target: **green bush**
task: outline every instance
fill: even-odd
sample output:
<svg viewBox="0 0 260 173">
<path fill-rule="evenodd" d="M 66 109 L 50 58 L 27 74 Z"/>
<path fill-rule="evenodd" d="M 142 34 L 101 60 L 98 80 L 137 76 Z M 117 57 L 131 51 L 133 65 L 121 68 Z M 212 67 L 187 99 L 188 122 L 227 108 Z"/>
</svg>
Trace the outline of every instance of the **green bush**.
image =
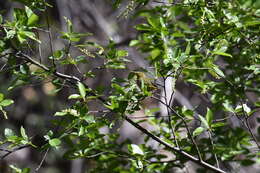
<svg viewBox="0 0 260 173">
<path fill-rule="evenodd" d="M 49 153 L 58 150 L 64 151 L 63 158 L 68 160 L 81 158 L 93 160 L 90 172 L 135 172 L 169 172 L 174 168 L 184 168 L 186 163 L 190 161 L 197 164 L 197 172 L 231 172 L 225 165 L 236 162 L 244 166 L 249 166 L 255 163 L 259 163 L 259 150 L 258 137 L 250 125 L 250 120 L 259 109 L 260 101 L 249 99 L 248 92 L 258 97 L 260 92 L 260 56 L 259 51 L 260 19 L 260 2 L 251 0 L 208 1 L 204 0 L 163 1 L 133 0 L 129 1 L 126 9 L 119 17 L 123 20 L 134 16 L 142 18 L 142 23 L 133 26 L 138 32 L 137 37 L 130 42 L 129 46 L 136 48 L 145 55 L 151 67 L 128 71 L 128 78 L 113 78 L 108 92 L 96 88 L 92 88 L 87 84 L 86 79 L 95 78 L 95 73 L 91 71 L 80 72 L 80 78 L 73 74 L 67 74 L 59 72 L 60 67 L 71 65 L 79 70 L 78 66 L 88 63 L 94 58 L 102 59 L 103 63 L 99 68 L 110 69 L 116 71 L 127 70 L 127 64 L 132 63 L 127 57 L 129 52 L 117 48 L 117 43 L 112 40 L 106 45 L 101 45 L 88 39 L 91 33 L 79 33 L 73 30 L 73 24 L 68 18 L 64 18 L 67 24 L 67 32 L 59 32 L 60 39 L 66 42 L 63 49 L 51 50 L 52 55 L 41 59 L 37 48 L 42 44 L 38 33 L 45 29 L 43 16 L 47 13 L 47 9 L 52 7 L 43 0 L 18 0 L 25 8 L 15 8 L 13 12 L 13 20 L 7 20 L 0 15 L 0 58 L 8 66 L 10 70 L 0 72 L 2 75 L 8 73 L 13 80 L 8 87 L 9 93 L 13 93 L 15 88 L 30 84 L 33 80 L 42 81 L 51 79 L 56 88 L 55 93 L 63 90 L 65 86 L 71 88 L 75 92 L 68 97 L 69 103 L 66 108 L 55 113 L 52 125 L 48 132 L 42 136 L 45 140 L 44 145 L 37 145 L 33 143 L 33 136 L 28 136 L 26 130 L 21 126 L 19 134 L 9 128 L 5 128 L 1 142 L 1 159 L 5 159 L 8 155 L 25 147 L 30 147 Z M 172 104 L 177 91 L 178 83 L 189 85 L 191 90 L 209 103 L 203 106 L 204 114 L 183 105 Z M 119 141 L 120 132 L 103 134 L 99 128 L 106 127 L 113 129 L 115 125 L 122 120 L 126 121 L 145 135 L 143 144 L 136 145 L 131 140 Z M 162 109 L 166 109 L 166 114 L 155 115 L 158 109 L 148 109 L 146 117 L 136 121 L 133 116 L 134 112 L 144 109 L 144 102 L 147 98 L 162 104 Z M 5 107 L 15 103 L 15 99 L 8 99 L 2 93 L 8 93 L 3 90 L 0 96 L 0 109 L 6 119 L 13 115 L 7 115 Z M 20 169 L 11 164 L 12 171 L 21 173 L 30 172 L 29 168 Z M 102 109 L 94 111 L 87 106 L 91 103 L 101 104 Z M 139 123 L 144 122 L 157 129 L 150 131 Z M 72 48 L 78 50 L 82 55 L 74 57 L 70 52 Z M 172 93 L 167 92 L 166 80 L 170 80 Z M 122 2 L 118 0 L 113 3 L 114 8 L 118 8 Z M 156 147 L 149 145 L 151 141 L 160 144 Z M 234 120 L 239 121 L 238 126 L 232 125 Z M 171 155 L 166 155 L 159 151 L 168 151 Z M 158 97 L 158 91 L 163 92 L 164 96 Z M 257 147 L 257 152 L 253 151 L 251 147 Z M 41 168 L 42 162 L 36 170 Z"/>
</svg>

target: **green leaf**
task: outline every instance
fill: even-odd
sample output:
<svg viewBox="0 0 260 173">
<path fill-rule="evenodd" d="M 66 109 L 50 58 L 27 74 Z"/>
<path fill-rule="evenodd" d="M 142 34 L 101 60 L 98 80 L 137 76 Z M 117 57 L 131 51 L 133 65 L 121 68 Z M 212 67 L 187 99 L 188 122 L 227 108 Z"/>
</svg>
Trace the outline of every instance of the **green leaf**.
<svg viewBox="0 0 260 173">
<path fill-rule="evenodd" d="M 83 126 L 80 126 L 79 133 L 78 131 L 78 136 L 82 136 L 85 132 L 85 130 Z"/>
<path fill-rule="evenodd" d="M 24 34 L 31 39 L 37 41 L 40 45 L 41 41 L 35 37 L 37 36 L 32 32 L 28 31 L 24 31 L 23 34 Z"/>
<path fill-rule="evenodd" d="M 72 42 L 76 42 L 80 41 L 81 37 L 85 37 L 91 35 L 90 33 L 83 33 L 69 32 L 61 32 L 62 34 L 61 38 L 68 40 Z"/>
<path fill-rule="evenodd" d="M 4 94 L 0 93 L 0 102 L 3 101 L 4 97 Z"/>
<path fill-rule="evenodd" d="M 245 26 L 246 25 L 247 26 L 251 26 L 260 25 L 260 20 L 253 20 L 255 21 L 250 21 L 246 22 Z"/>
<path fill-rule="evenodd" d="M 95 123 L 95 119 L 93 115 L 91 115 L 87 114 L 87 115 L 83 117 L 84 120 L 89 123 Z"/>
<path fill-rule="evenodd" d="M 73 94 L 69 96 L 68 99 L 77 99 L 82 98 L 81 95 L 77 94 Z"/>
<path fill-rule="evenodd" d="M 64 55 L 65 54 L 63 50 L 56 50 L 58 51 L 54 51 L 53 55 L 54 59 L 58 60 L 62 58 Z"/>
<path fill-rule="evenodd" d="M 237 105 L 237 107 L 235 109 L 235 113 L 237 114 L 241 114 L 243 111 L 243 109 L 241 105 Z"/>
<path fill-rule="evenodd" d="M 186 47 L 185 52 L 186 55 L 190 55 L 191 47 L 191 46 L 189 41 Z"/>
<path fill-rule="evenodd" d="M 139 40 L 131 40 L 131 43 L 130 41 L 129 46 L 132 46 L 130 47 L 135 46 L 139 44 Z"/>
<path fill-rule="evenodd" d="M 3 20 L 3 18 L 1 14 L 0 15 L 0 24 L 2 24 Z"/>
<path fill-rule="evenodd" d="M 24 128 L 22 127 L 24 126 L 21 126 L 20 130 L 21 136 L 24 138 L 22 139 L 28 140 L 28 136 L 27 136 Z"/>
<path fill-rule="evenodd" d="M 141 148 L 137 145 L 135 144 L 131 144 L 130 147 L 130 152 L 135 155 L 144 155 L 144 153 Z"/>
<path fill-rule="evenodd" d="M 206 129 L 209 129 L 209 125 L 207 121 L 203 116 L 199 115 L 198 115 L 200 120 Z"/>
<path fill-rule="evenodd" d="M 219 67 L 215 65 L 212 67 L 215 73 L 219 76 L 224 78 L 225 76 L 225 74 L 218 68 Z"/>
<path fill-rule="evenodd" d="M 22 173 L 22 169 L 19 168 L 13 165 L 8 166 L 14 171 L 16 172 L 14 173 Z"/>
<path fill-rule="evenodd" d="M 210 126 L 211 126 L 213 119 L 213 111 L 212 113 L 211 109 L 207 108 L 206 119 L 206 120 L 209 125 Z"/>
<path fill-rule="evenodd" d="M 122 87 L 119 85 L 115 83 L 113 83 L 111 84 L 112 88 L 114 88 L 118 93 L 123 94 L 125 93 L 124 88 L 125 87 Z"/>
<path fill-rule="evenodd" d="M 81 83 L 81 82 L 78 82 L 77 86 L 78 84 L 78 89 L 82 98 L 84 99 L 82 100 L 85 100 L 86 94 L 86 89 L 84 85 L 84 84 Z"/>
<path fill-rule="evenodd" d="M 137 30 L 144 31 L 150 31 L 151 29 L 151 27 L 149 25 L 145 24 L 138 24 L 140 25 L 136 25 L 135 27 Z"/>
<path fill-rule="evenodd" d="M 123 0 L 114 0 L 113 3 L 113 5 L 112 5 L 114 9 L 118 8 L 120 5 L 122 1 Z"/>
<path fill-rule="evenodd" d="M 135 167 L 142 170 L 144 166 L 143 165 L 142 161 L 138 159 L 138 161 L 137 159 L 134 165 Z"/>
<path fill-rule="evenodd" d="M 32 26 L 32 25 L 36 24 L 37 20 L 38 22 L 39 17 L 35 14 L 33 12 L 30 8 L 26 6 L 25 9 L 28 19 L 27 24 L 28 26 Z"/>
<path fill-rule="evenodd" d="M 249 166 L 255 164 L 255 161 L 253 160 L 248 159 L 244 159 L 241 163 L 241 165 L 245 166 Z"/>
<path fill-rule="evenodd" d="M 226 111 L 233 113 L 235 112 L 235 111 L 232 106 L 228 101 L 227 101 L 223 103 L 223 105 Z"/>
<path fill-rule="evenodd" d="M 14 8 L 14 20 L 16 23 L 16 25 L 21 26 L 26 26 L 28 18 L 24 9 L 18 8 Z"/>
<path fill-rule="evenodd" d="M 15 136 L 15 133 L 13 132 L 14 131 L 8 128 L 5 128 L 4 133 L 5 137 L 7 137 L 7 138 L 11 136 Z"/>
<path fill-rule="evenodd" d="M 29 72 L 29 68 L 25 63 L 24 65 L 20 65 L 20 72 L 23 74 L 28 74 Z"/>
<path fill-rule="evenodd" d="M 66 17 L 64 15 L 65 22 L 66 21 L 68 33 L 69 31 L 70 33 L 73 32 L 72 22 Z"/>
<path fill-rule="evenodd" d="M 119 57 L 123 57 L 128 56 L 128 52 L 124 50 L 118 50 L 117 53 L 118 58 Z"/>
<path fill-rule="evenodd" d="M 213 123 L 211 126 L 211 128 L 215 128 L 225 126 L 227 124 L 223 122 L 216 122 L 218 123 Z"/>
<path fill-rule="evenodd" d="M 7 39 L 11 39 L 15 37 L 16 31 L 12 30 L 10 30 L 6 32 L 6 37 Z"/>
<path fill-rule="evenodd" d="M 68 114 L 68 112 L 57 112 L 53 115 L 56 116 L 64 116 Z"/>
<path fill-rule="evenodd" d="M 18 31 L 17 38 L 18 40 L 21 44 L 25 42 L 26 40 L 26 39 L 25 35 L 19 32 Z"/>
<path fill-rule="evenodd" d="M 52 138 L 54 139 L 49 140 L 49 144 L 53 147 L 56 147 L 60 145 L 61 143 L 60 139 L 56 138 Z"/>
<path fill-rule="evenodd" d="M 180 32 L 176 32 L 171 35 L 177 38 L 180 37 L 185 37 L 185 34 L 184 34 Z"/>
<path fill-rule="evenodd" d="M 52 138 L 53 134 L 54 133 L 50 130 L 51 131 L 47 131 L 49 132 L 45 135 L 44 136 L 45 140 L 50 140 Z"/>
<path fill-rule="evenodd" d="M 247 105 L 248 104 L 243 104 L 243 108 L 246 113 L 248 114 L 252 111 L 251 110 Z"/>
<path fill-rule="evenodd" d="M 202 127 L 197 127 L 193 132 L 193 137 L 200 135 L 205 129 Z"/>
<path fill-rule="evenodd" d="M 30 168 L 23 168 L 22 171 L 22 173 L 30 173 Z"/>
<path fill-rule="evenodd" d="M 25 42 L 27 37 L 38 42 L 40 45 L 41 41 L 37 39 L 35 34 L 33 32 L 20 30 L 19 32 L 18 30 L 18 36 L 17 34 L 18 39 L 20 42 L 21 43 Z"/>
<path fill-rule="evenodd" d="M 14 103 L 14 101 L 10 99 L 6 99 L 0 102 L 0 106 L 1 106 L 5 107 L 10 105 Z"/>
<path fill-rule="evenodd" d="M 150 52 L 152 59 L 154 59 L 160 55 L 161 53 L 162 52 L 158 49 L 154 49 Z"/>
<path fill-rule="evenodd" d="M 160 29 L 160 24 L 159 20 L 156 19 L 158 18 L 152 17 L 148 17 L 147 20 L 150 25 L 155 29 Z"/>
<path fill-rule="evenodd" d="M 228 57 L 232 57 L 232 55 L 224 52 L 220 52 L 216 51 L 211 53 L 214 54 Z"/>
</svg>

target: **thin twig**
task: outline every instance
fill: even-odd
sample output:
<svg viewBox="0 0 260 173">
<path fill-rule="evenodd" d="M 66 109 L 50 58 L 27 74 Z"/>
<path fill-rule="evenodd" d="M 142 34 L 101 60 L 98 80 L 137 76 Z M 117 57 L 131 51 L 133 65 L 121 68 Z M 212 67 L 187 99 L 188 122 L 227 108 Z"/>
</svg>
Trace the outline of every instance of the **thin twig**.
<svg viewBox="0 0 260 173">
<path fill-rule="evenodd" d="M 216 153 L 214 153 L 214 143 L 212 138 L 211 131 L 209 130 L 207 131 L 208 133 L 211 144 L 213 153 L 216 163 L 217 167 L 220 168 L 218 159 Z"/>
<path fill-rule="evenodd" d="M 213 120 L 213 123 L 218 122 L 224 121 L 228 119 L 229 119 L 235 115 L 233 114 L 231 115 L 230 115 L 224 118 Z"/>
<path fill-rule="evenodd" d="M 257 146 L 258 148 L 259 150 L 260 148 L 260 146 L 256 137 L 253 132 L 251 128 L 248 119 L 249 121 L 249 117 L 246 117 L 245 120 L 245 124 L 249 132 L 252 137 L 252 138 Z"/>
<path fill-rule="evenodd" d="M 134 119 L 143 119 L 147 118 L 160 117 L 169 117 L 169 115 L 158 115 L 160 116 L 156 115 L 153 115 L 149 116 L 129 116 L 129 118 Z M 171 115 L 170 114 L 170 116 L 171 116 Z"/>
<path fill-rule="evenodd" d="M 176 141 L 176 146 L 179 147 L 177 139 L 172 125 L 172 119 L 170 115 L 170 112 L 168 106 L 167 106 L 166 106 L 168 117 L 168 122 L 169 120 L 168 125 L 170 130 L 171 129 L 174 139 L 175 143 Z M 167 95 L 166 88 L 166 80 L 168 79 L 163 77 L 163 84 L 164 82 L 163 86 L 164 94 L 164 98 L 166 105 L 168 105 Z"/>
<path fill-rule="evenodd" d="M 83 157 L 89 159 L 94 158 L 106 153 L 110 153 L 108 151 L 104 151 L 104 152 L 97 153 L 92 155 L 86 156 Z"/>
<path fill-rule="evenodd" d="M 160 138 L 156 136 L 149 131 L 133 121 L 126 116 L 123 118 L 129 123 L 138 129 L 145 134 L 159 143 L 169 149 L 181 155 L 198 164 L 203 167 L 218 173 L 226 173 L 226 172 L 207 163 L 202 160 L 195 157 L 189 154 L 177 147 L 173 146 L 170 144 L 166 142 Z"/>
<path fill-rule="evenodd" d="M 7 64 L 6 62 L 1 68 L 0 71 L 1 72 Z"/>
<path fill-rule="evenodd" d="M 197 154 L 200 160 L 202 160 L 202 157 L 196 142 L 195 141 L 192 136 L 192 133 L 191 133 L 187 124 L 184 118 L 180 115 L 173 109 L 166 104 L 164 102 L 157 98 L 155 97 L 151 97 L 156 100 L 157 100 L 161 103 L 168 107 L 171 111 L 181 119 L 184 124 L 186 129 L 188 133 L 188 135 L 190 139 L 195 147 L 197 152 Z"/>
<path fill-rule="evenodd" d="M 149 161 L 150 164 L 165 163 L 170 163 L 180 161 L 175 159 L 173 160 L 159 161 Z"/>
<path fill-rule="evenodd" d="M 52 35 L 51 30 L 49 20 L 48 14 L 45 14 L 46 21 L 47 25 L 47 30 L 49 31 L 48 34 L 49 39 L 50 43 L 51 56 L 52 54 L 52 57 L 54 52 L 53 49 L 53 42 L 52 37 L 51 33 Z M 54 68 L 56 68 L 56 66 L 54 58 L 52 58 L 52 63 Z"/>
<path fill-rule="evenodd" d="M 36 169 L 35 168 L 35 173 L 37 173 L 42 166 L 44 161 L 45 160 L 50 149 L 51 148 L 47 148 L 46 152 L 45 152 L 43 157 L 40 162 L 40 163 Z"/>
<path fill-rule="evenodd" d="M 177 69 L 175 74 L 174 75 L 175 80 L 174 78 L 175 81 L 174 84 L 175 85 L 174 88 L 175 89 L 171 94 L 170 101 L 169 99 L 169 104 L 171 107 L 174 97 L 175 92 L 176 88 L 175 90 L 176 87 L 176 83 L 180 76 L 182 72 L 182 69 L 184 68 L 180 67 L 181 68 Z M 179 74 L 178 72 L 179 69 Z"/>
<path fill-rule="evenodd" d="M 166 108 L 168 116 L 168 125 L 170 130 L 171 130 L 173 137 L 173 138 L 175 142 L 177 147 L 179 147 L 179 146 L 176 135 L 175 136 L 175 131 L 171 123 L 172 123 L 172 119 L 170 115 L 170 112 L 168 106 L 166 106 Z M 161 75 L 163 79 L 163 85 L 164 99 L 166 104 L 168 105 L 167 95 L 166 88 L 166 84 L 167 76 L 165 79 L 161 73 Z"/>
<path fill-rule="evenodd" d="M 42 57 L 41 44 L 38 44 L 39 57 L 39 61 L 41 64 L 42 61 Z M 38 31 L 36 32 L 37 34 L 37 36 L 40 41 L 40 36 Z"/>
</svg>

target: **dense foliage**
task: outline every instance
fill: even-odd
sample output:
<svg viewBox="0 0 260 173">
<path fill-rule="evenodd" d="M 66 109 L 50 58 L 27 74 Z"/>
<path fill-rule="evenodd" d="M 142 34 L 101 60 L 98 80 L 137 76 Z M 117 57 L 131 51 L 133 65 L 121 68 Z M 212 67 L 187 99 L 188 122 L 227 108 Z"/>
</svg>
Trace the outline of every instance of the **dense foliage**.
<svg viewBox="0 0 260 173">
<path fill-rule="evenodd" d="M 2 90 L 0 94 L 0 109 L 3 121 L 7 121 L 10 116 L 6 110 L 7 105 L 17 104 L 7 96 L 18 88 L 36 81 L 51 81 L 55 88 L 56 93 L 60 92 L 66 87 L 72 88 L 73 93 L 66 99 L 70 100 L 65 108 L 56 112 L 51 119 L 49 131 L 44 134 L 40 134 L 46 141 L 42 144 L 35 144 L 25 128 L 20 126 L 20 133 L 6 127 L 1 135 L 1 159 L 5 159 L 14 152 L 27 147 L 32 147 L 47 154 L 58 150 L 63 153 L 62 159 L 77 159 L 82 158 L 91 160 L 90 164 L 91 172 L 149 172 L 170 172 L 175 168 L 184 168 L 190 161 L 197 164 L 191 168 L 200 172 L 212 171 L 217 172 L 232 172 L 235 168 L 231 165 L 235 162 L 242 166 L 250 166 L 254 164 L 259 164 L 259 134 L 256 134 L 250 124 L 256 118 L 260 105 L 259 95 L 260 81 L 260 56 L 259 52 L 260 40 L 260 2 L 252 0 L 233 0 L 223 1 L 193 0 L 173 1 L 131 0 L 124 11 L 119 15 L 120 21 L 129 18 L 142 18 L 141 23 L 133 27 L 138 31 L 136 38 L 130 41 L 129 46 L 137 48 L 146 58 L 150 65 L 150 68 L 138 68 L 132 71 L 128 71 L 128 64 L 132 63 L 127 57 L 129 52 L 117 48 L 117 43 L 110 39 L 106 45 L 102 45 L 90 39 L 91 33 L 79 33 L 74 30 L 72 22 L 66 16 L 67 31 L 58 32 L 60 39 L 65 41 L 62 49 L 54 49 L 51 38 L 49 42 L 52 54 L 47 57 L 42 57 L 39 47 L 43 43 L 39 36 L 39 32 L 45 32 L 50 35 L 49 24 L 44 17 L 51 5 L 42 0 L 19 0 L 23 8 L 14 8 L 12 20 L 8 20 L 0 16 L 0 60 L 9 68 L 1 68 L 1 75 L 8 74 L 12 80 L 8 87 Z M 113 77 L 110 86 L 105 89 L 101 87 L 91 88 L 88 84 L 88 79 L 95 78 L 95 71 L 82 68 L 95 58 L 102 59 L 103 65 L 94 68 L 128 72 L 126 78 Z M 179 84 L 186 85 L 203 100 L 205 104 L 192 107 L 174 102 Z M 142 143 L 136 144 L 129 139 L 121 141 L 117 127 L 122 121 L 126 121 L 145 135 Z M 148 109 L 144 102 L 149 99 L 159 103 L 164 111 L 156 108 Z M 78 70 L 78 75 L 59 72 L 62 67 L 70 66 Z M 32 168 L 21 168 L 11 165 L 12 171 L 22 173 L 33 172 Z M 137 119 L 133 115 L 136 111 L 144 109 L 146 113 L 144 118 Z M 110 4 L 116 9 L 124 2 L 117 0 Z M 107 127 L 112 131 L 104 134 L 100 129 Z M 45 158 L 44 156 L 36 171 L 40 170 Z M 71 54 L 72 49 L 77 50 L 79 55 Z M 98 105 L 95 110 L 88 105 Z M 251 99 L 249 95 L 253 95 L 255 99 Z"/>
</svg>

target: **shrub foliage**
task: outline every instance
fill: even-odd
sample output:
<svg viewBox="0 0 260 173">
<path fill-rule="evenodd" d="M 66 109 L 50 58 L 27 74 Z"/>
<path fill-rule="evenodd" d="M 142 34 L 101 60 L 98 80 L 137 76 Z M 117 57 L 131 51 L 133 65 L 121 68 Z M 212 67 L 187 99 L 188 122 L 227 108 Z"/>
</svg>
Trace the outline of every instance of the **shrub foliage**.
<svg viewBox="0 0 260 173">
<path fill-rule="evenodd" d="M 37 145 L 32 142 L 34 137 L 28 135 L 28 131 L 22 126 L 19 133 L 10 128 L 5 128 L 1 138 L 1 159 L 5 159 L 14 152 L 26 147 L 35 148 L 40 151 L 49 152 L 63 151 L 63 159 L 77 159 L 82 158 L 92 160 L 91 172 L 142 172 L 169 172 L 174 168 L 184 168 L 187 162 L 195 163 L 198 172 L 231 172 L 233 162 L 248 166 L 259 162 L 259 151 L 258 136 L 249 123 L 259 111 L 260 102 L 256 99 L 250 99 L 249 94 L 259 97 L 260 80 L 259 76 L 260 72 L 259 38 L 260 32 L 260 2 L 251 0 L 229 0 L 225 1 L 191 0 L 173 1 L 131 0 L 120 16 L 120 20 L 126 20 L 135 17 L 143 18 L 142 22 L 133 27 L 138 31 L 136 38 L 132 39 L 129 46 L 134 47 L 145 56 L 150 68 L 139 68 L 132 71 L 128 70 L 128 64 L 132 63 L 127 57 L 129 52 L 117 48 L 117 43 L 107 37 L 108 42 L 105 46 L 89 39 L 90 33 L 79 33 L 74 31 L 73 24 L 68 18 L 63 17 L 67 24 L 67 31 L 57 33 L 64 44 L 64 48 L 55 50 L 50 39 L 51 53 L 50 57 L 42 57 L 38 49 L 43 43 L 39 36 L 39 32 L 45 32 L 50 35 L 49 24 L 44 17 L 51 5 L 42 0 L 18 0 L 24 7 L 13 9 L 13 20 L 8 20 L 0 15 L 0 58 L 7 68 L 1 68 L 1 75 L 8 74 L 12 80 L 7 90 L 2 90 L 0 97 L 0 109 L 3 121 L 9 121 L 8 106 L 12 104 L 14 109 L 16 102 L 8 97 L 7 93 L 13 93 L 17 87 L 27 85 L 33 82 L 51 80 L 57 93 L 68 87 L 74 92 L 67 98 L 71 104 L 53 114 L 50 129 L 44 134 L 38 134 L 45 138 L 45 144 Z M 128 72 L 128 78 L 112 78 L 108 91 L 90 87 L 87 81 L 97 75 L 92 70 L 86 71 L 79 69 L 94 58 L 102 59 L 103 63 L 99 68 L 121 72 L 123 70 Z M 112 133 L 104 133 L 99 130 L 103 127 L 115 129 L 115 124 L 126 120 L 132 126 L 144 134 L 144 142 L 137 144 L 130 140 L 119 141 L 120 134 L 117 129 Z M 175 100 L 178 84 L 186 85 L 208 104 L 202 105 L 203 111 L 198 111 L 196 105 L 192 108 L 182 104 L 175 104 Z M 151 109 L 145 108 L 144 101 L 148 99 L 158 102 L 165 111 L 161 111 L 160 115 L 155 114 L 158 109 Z M 61 67 L 71 66 L 79 70 L 79 75 L 60 72 Z M 146 117 L 141 119 L 133 118 L 133 113 L 142 109 L 146 109 Z M 19 168 L 10 164 L 11 169 L 15 172 L 23 173 L 33 171 L 32 168 Z M 123 2 L 116 0 L 111 4 L 115 8 L 121 6 Z M 94 103 L 98 105 L 98 110 L 94 110 L 89 107 L 89 103 Z M 72 49 L 77 50 L 80 55 L 74 56 Z M 168 81 L 171 83 L 169 92 Z M 42 167 L 40 163 L 37 171 Z"/>
</svg>

